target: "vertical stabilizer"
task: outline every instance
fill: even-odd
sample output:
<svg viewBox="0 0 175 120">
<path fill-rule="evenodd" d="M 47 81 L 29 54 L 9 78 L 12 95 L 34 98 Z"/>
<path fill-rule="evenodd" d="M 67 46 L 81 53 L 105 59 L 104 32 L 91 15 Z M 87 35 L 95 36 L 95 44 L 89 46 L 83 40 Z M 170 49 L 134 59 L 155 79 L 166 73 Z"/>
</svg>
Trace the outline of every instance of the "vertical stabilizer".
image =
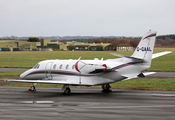
<svg viewBox="0 0 175 120">
<path fill-rule="evenodd" d="M 145 66 L 150 67 L 151 63 L 152 55 L 154 48 L 155 41 L 156 35 L 157 32 L 155 31 L 150 31 L 146 32 L 144 36 L 142 38 L 140 42 L 135 50 L 135 51 L 131 57 L 142 59 L 143 59 L 143 64 L 141 65 L 147 65 Z"/>
</svg>

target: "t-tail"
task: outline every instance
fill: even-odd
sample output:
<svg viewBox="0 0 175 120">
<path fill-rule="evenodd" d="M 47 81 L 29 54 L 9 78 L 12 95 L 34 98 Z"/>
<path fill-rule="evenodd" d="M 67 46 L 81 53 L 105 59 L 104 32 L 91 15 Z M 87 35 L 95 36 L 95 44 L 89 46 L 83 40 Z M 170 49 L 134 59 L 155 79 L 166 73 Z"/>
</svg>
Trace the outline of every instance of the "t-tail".
<svg viewBox="0 0 175 120">
<path fill-rule="evenodd" d="M 140 67 L 140 69 L 141 71 L 150 68 L 151 64 L 152 56 L 154 48 L 155 41 L 156 35 L 157 32 L 155 31 L 150 31 L 146 32 L 144 36 L 142 38 L 140 42 L 135 50 L 135 51 L 131 57 L 141 59 L 143 60 L 143 62 Z"/>
</svg>

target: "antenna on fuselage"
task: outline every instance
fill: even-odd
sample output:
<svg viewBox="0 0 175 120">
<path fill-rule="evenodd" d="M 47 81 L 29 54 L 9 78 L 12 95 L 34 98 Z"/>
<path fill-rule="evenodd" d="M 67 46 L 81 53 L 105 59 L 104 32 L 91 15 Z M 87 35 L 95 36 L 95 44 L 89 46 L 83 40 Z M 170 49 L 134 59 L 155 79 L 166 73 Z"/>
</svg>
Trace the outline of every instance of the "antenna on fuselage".
<svg viewBox="0 0 175 120">
<path fill-rule="evenodd" d="M 103 58 L 101 58 L 101 61 L 103 61 Z"/>
</svg>

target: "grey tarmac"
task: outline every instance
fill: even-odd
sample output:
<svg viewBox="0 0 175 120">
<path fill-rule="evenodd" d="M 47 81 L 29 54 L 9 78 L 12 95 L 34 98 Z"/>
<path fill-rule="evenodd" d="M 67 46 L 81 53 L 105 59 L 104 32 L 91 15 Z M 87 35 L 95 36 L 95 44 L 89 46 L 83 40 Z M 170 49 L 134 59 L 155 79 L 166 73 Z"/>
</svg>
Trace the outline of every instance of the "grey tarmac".
<svg viewBox="0 0 175 120">
<path fill-rule="evenodd" d="M 171 120 L 175 120 L 175 91 L 166 91 L 144 90 L 117 89 L 112 89 L 112 92 L 106 93 L 101 92 L 101 89 L 87 88 L 71 88 L 73 94 L 69 95 L 64 95 L 60 92 L 61 88 L 52 88 L 36 87 L 37 91 L 35 92 L 28 91 L 29 87 L 22 87 L 0 86 L 0 119 L 17 120 L 23 119 L 27 120 L 36 119 L 49 120 L 56 119 L 63 120 L 61 119 L 82 120 L 92 120 L 115 119 L 144 120 L 150 119 L 159 120 L 164 120 L 166 119 Z M 145 77 L 148 78 L 175 78 L 175 72 L 156 72 L 158 73 Z M 14 68 L 0 68 L 0 71 L 25 71 L 28 69 Z M 4 83 L 3 82 L 4 78 L 0 78 L 0 82 Z M 15 77 L 13 79 L 17 79 L 20 77 Z"/>
<path fill-rule="evenodd" d="M 175 119 L 175 91 L 163 91 L 141 90 L 119 89 L 112 89 L 112 92 L 108 93 L 102 93 L 101 89 L 87 88 L 72 88 L 72 95 L 64 95 L 60 92 L 61 88 L 51 88 L 37 87 L 37 91 L 35 92 L 28 91 L 28 87 L 16 87 L 6 86 L 8 87 L 0 86 L 0 119 L 17 120 L 21 120 L 23 119 L 27 120 L 36 119 L 48 120 L 57 119 L 61 120 L 65 119 L 78 120 L 100 120 L 107 119 L 114 120 L 118 119 L 135 120 L 164 120 L 166 119 L 171 120 Z"/>
<path fill-rule="evenodd" d="M 0 71 L 12 71 L 23 72 L 29 69 L 30 68 L 0 68 Z"/>
</svg>

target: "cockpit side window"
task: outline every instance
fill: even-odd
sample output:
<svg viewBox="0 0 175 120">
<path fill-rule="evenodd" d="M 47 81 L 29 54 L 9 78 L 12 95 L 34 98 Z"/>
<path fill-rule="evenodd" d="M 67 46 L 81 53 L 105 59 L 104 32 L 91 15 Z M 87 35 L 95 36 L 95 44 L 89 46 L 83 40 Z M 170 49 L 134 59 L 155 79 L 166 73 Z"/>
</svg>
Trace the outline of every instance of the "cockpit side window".
<svg viewBox="0 0 175 120">
<path fill-rule="evenodd" d="M 40 65 L 38 63 L 37 69 L 38 69 Z"/>
<path fill-rule="evenodd" d="M 34 66 L 33 69 L 38 69 L 40 65 L 38 64 Z"/>
</svg>

